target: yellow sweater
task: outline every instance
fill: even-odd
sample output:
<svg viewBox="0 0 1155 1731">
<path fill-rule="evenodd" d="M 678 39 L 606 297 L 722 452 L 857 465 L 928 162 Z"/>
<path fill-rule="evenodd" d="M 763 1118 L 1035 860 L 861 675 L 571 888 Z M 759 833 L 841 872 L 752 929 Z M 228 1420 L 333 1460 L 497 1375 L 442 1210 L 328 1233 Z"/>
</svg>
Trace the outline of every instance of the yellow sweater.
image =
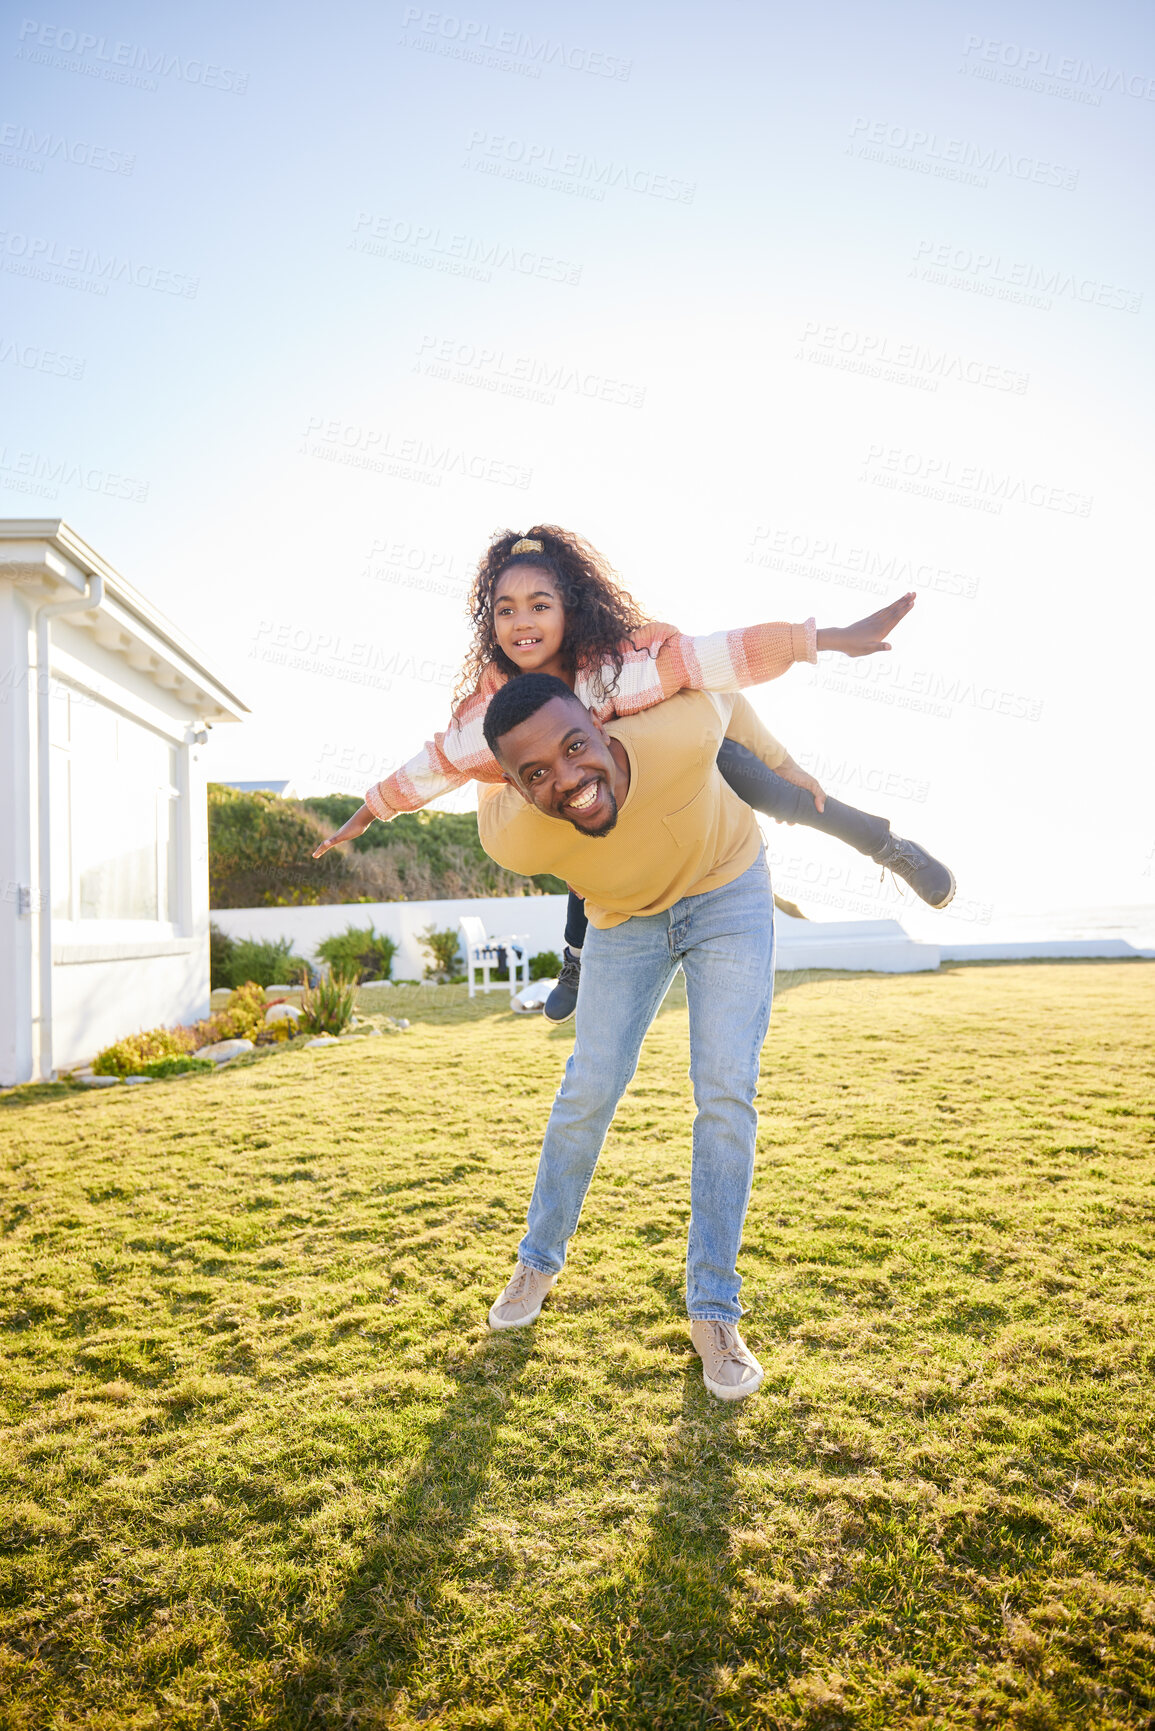
<svg viewBox="0 0 1155 1731">
<path fill-rule="evenodd" d="M 773 769 L 788 755 L 738 692 L 684 691 L 637 715 L 609 722 L 605 731 L 623 745 L 630 762 L 630 786 L 613 831 L 601 838 L 582 836 L 570 823 L 538 812 L 510 785 L 481 789 L 478 814 L 481 843 L 496 863 L 521 874 L 553 873 L 586 898 L 586 912 L 594 927 L 609 928 L 632 916 L 660 914 L 682 898 L 718 888 L 738 878 L 757 858 L 762 838 L 752 811 L 725 783 L 714 762 L 724 736 L 747 747 Z"/>
</svg>

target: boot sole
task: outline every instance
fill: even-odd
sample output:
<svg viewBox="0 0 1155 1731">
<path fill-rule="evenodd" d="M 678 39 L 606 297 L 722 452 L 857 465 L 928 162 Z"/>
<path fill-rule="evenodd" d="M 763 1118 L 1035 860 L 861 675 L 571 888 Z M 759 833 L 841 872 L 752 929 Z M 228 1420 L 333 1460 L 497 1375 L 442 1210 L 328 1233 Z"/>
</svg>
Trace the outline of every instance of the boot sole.
<svg viewBox="0 0 1155 1731">
<path fill-rule="evenodd" d="M 542 1012 L 544 1019 L 552 1025 L 559 1026 L 572 1019 L 576 1012 L 576 1001 L 575 1005 L 564 1014 L 556 1017 L 549 1014 L 545 1004 L 542 1008 Z"/>
<path fill-rule="evenodd" d="M 542 1296 L 542 1301 L 533 1312 L 521 1318 L 510 1320 L 495 1319 L 497 1304 L 492 1306 L 487 1319 L 489 1328 L 495 1331 L 502 1331 L 527 1326 L 536 1321 L 541 1313 L 545 1299 L 553 1289 L 552 1284 Z"/>
<path fill-rule="evenodd" d="M 927 904 L 938 910 L 945 909 L 951 902 L 954 898 L 957 886 L 954 874 L 947 868 L 950 879 L 950 884 L 949 889 L 946 895 L 940 902 Z"/>
<path fill-rule="evenodd" d="M 764 1370 L 760 1369 L 756 1380 L 748 1382 L 738 1386 L 718 1383 L 709 1377 L 703 1368 L 703 1380 L 710 1393 L 721 1401 L 733 1401 L 743 1399 L 758 1390 L 763 1382 L 765 1374 Z"/>
</svg>

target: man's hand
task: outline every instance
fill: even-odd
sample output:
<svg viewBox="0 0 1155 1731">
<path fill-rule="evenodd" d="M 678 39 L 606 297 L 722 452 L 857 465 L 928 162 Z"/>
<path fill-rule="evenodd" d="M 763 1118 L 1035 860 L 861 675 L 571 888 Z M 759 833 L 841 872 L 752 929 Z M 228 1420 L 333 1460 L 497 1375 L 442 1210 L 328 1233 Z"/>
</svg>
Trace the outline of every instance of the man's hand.
<svg viewBox="0 0 1155 1731">
<path fill-rule="evenodd" d="M 817 811 L 821 813 L 824 809 L 825 796 L 824 791 L 817 781 L 788 755 L 776 768 L 775 774 L 812 794 Z"/>
<path fill-rule="evenodd" d="M 891 649 L 891 644 L 885 639 L 915 605 L 916 592 L 910 592 L 873 614 L 845 628 L 826 628 L 816 631 L 817 650 L 837 650 L 851 657 L 859 657 Z"/>
<path fill-rule="evenodd" d="M 374 820 L 374 815 L 367 805 L 363 804 L 342 827 L 332 836 L 323 841 L 313 850 L 312 858 L 318 859 L 335 846 L 354 839 L 362 834 Z"/>
</svg>

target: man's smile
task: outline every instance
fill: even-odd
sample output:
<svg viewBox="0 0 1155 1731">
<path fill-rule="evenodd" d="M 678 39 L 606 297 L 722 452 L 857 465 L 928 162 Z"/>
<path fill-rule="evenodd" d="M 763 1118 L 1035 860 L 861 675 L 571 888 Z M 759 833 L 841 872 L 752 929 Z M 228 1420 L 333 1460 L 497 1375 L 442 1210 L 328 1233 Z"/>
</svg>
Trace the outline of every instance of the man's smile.
<svg viewBox="0 0 1155 1731">
<path fill-rule="evenodd" d="M 563 802 L 563 809 L 568 812 L 584 812 L 590 810 L 597 801 L 600 790 L 599 782 L 593 780 L 584 785 L 583 788 Z"/>
</svg>

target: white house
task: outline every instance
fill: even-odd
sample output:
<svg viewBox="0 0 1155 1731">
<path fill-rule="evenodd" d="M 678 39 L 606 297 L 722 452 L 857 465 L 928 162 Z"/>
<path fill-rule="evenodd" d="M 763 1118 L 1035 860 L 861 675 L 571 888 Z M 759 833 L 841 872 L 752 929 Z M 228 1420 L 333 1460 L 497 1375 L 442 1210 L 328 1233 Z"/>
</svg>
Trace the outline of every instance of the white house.
<svg viewBox="0 0 1155 1731">
<path fill-rule="evenodd" d="M 207 1013 L 209 995 L 207 842 L 204 750 L 210 725 L 241 720 L 248 711 L 176 628 L 61 520 L 0 520 L 0 1030 L 0 1085 L 47 1078 L 129 1031 L 194 1019 Z"/>
</svg>

